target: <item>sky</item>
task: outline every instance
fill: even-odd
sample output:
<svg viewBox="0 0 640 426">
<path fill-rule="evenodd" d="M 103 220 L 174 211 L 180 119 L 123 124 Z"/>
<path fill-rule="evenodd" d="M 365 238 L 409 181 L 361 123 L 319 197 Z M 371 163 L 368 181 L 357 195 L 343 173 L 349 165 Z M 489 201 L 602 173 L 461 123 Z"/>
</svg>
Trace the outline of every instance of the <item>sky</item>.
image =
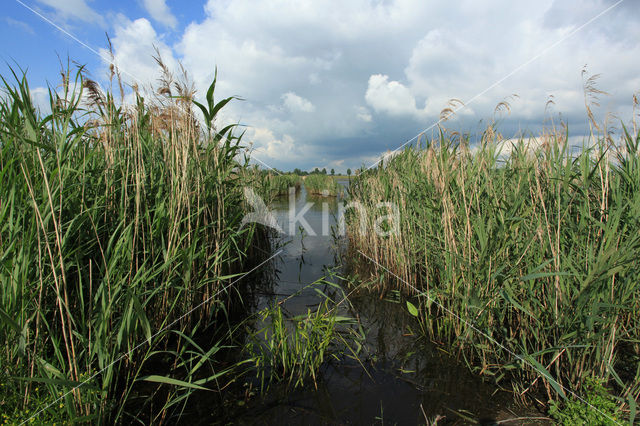
<svg viewBox="0 0 640 426">
<path fill-rule="evenodd" d="M 60 65 L 70 60 L 86 66 L 92 78 L 108 89 L 109 61 L 106 33 L 110 36 L 116 63 L 127 83 L 141 86 L 158 80 L 159 70 L 152 56 L 156 47 L 167 65 L 176 71 L 181 63 L 197 88 L 197 98 L 202 99 L 218 67 L 217 97 L 238 96 L 244 99 L 227 105 L 219 123 L 239 123 L 247 128 L 243 141 L 251 150 L 254 163 L 283 170 L 325 168 L 342 172 L 371 164 L 426 129 L 429 136 L 450 99 L 460 99 L 464 104 L 443 127 L 477 135 L 494 119 L 505 138 L 538 132 L 552 118 L 565 120 L 573 137 L 587 134 L 583 72 L 586 66 L 587 76 L 599 75 L 596 86 L 605 92 L 593 108 L 600 119 L 610 112 L 614 129 L 633 118 L 633 95 L 640 91 L 640 2 L 633 0 L 543 0 L 532 2 L 505 0 L 476 1 L 374 0 L 325 1 L 317 0 L 211 0 L 207 1 L 147 0 L 113 1 L 93 0 L 2 0 L 0 74 L 9 76 L 9 66 L 26 68 L 34 100 L 44 106 L 48 87 L 58 85 Z M 495 113 L 495 106 L 506 99 L 511 110 Z"/>
</svg>

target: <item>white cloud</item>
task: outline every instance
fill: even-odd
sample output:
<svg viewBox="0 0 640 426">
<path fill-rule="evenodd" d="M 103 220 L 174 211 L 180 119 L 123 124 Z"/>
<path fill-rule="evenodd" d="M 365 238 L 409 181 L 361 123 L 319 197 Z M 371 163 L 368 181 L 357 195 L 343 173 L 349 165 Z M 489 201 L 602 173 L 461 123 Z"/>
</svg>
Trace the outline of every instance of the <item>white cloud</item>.
<svg viewBox="0 0 640 426">
<path fill-rule="evenodd" d="M 637 89 L 640 79 L 631 72 L 632 67 L 628 61 L 640 54 L 640 48 L 636 43 L 628 44 L 632 39 L 640 37 L 640 30 L 623 24 L 624 20 L 620 10 L 614 10 L 570 37 L 569 33 L 610 5 L 606 1 L 594 0 L 581 3 L 579 16 L 567 10 L 576 10 L 577 2 L 572 0 L 573 6 L 566 6 L 565 2 L 547 1 L 540 4 L 509 4 L 495 0 L 490 5 L 471 5 L 467 15 L 476 17 L 467 21 L 459 15 L 457 25 L 447 25 L 446 19 L 440 28 L 432 29 L 415 44 L 404 72 L 413 96 L 427 98 L 426 113 L 435 117 L 451 97 L 472 102 L 457 115 L 475 116 L 477 120 L 490 118 L 496 105 L 515 92 L 520 98 L 511 100 L 512 110 L 510 121 L 521 120 L 541 124 L 545 103 L 549 95 L 555 95 L 555 110 L 576 117 L 584 117 L 584 106 L 580 72 L 586 63 L 592 74 L 601 73 L 600 88 L 621 93 L 630 93 Z M 613 20 L 620 22 L 621 31 L 608 35 Z M 495 14 L 491 20 L 495 25 L 483 25 L 480 17 Z M 610 110 L 620 108 L 619 99 L 609 105 Z M 497 24 L 502 21 L 508 21 L 511 16 L 512 23 L 506 26 Z"/>
<path fill-rule="evenodd" d="M 175 16 L 171 12 L 171 11 L 167 5 L 165 0 L 143 0 L 143 4 L 145 8 L 154 20 L 172 29 L 176 28 L 178 22 Z"/>
<path fill-rule="evenodd" d="M 49 87 L 39 86 L 30 88 L 30 96 L 34 107 L 40 112 L 41 116 L 45 116 L 51 113 L 51 107 Z M 81 89 L 80 86 L 75 84 L 71 79 L 68 96 L 79 93 Z M 61 86 L 51 89 L 59 99 L 64 99 L 65 95 L 65 92 Z M 86 92 L 85 92 L 82 99 L 84 100 L 86 96 Z"/>
<path fill-rule="evenodd" d="M 254 152 L 261 162 L 271 167 L 280 167 L 282 160 L 285 159 L 300 160 L 304 154 L 293 138 L 289 135 L 285 134 L 280 138 L 276 137 L 269 128 L 259 127 L 257 128 L 250 128 L 248 132 L 248 137 L 252 140 Z"/>
<path fill-rule="evenodd" d="M 96 23 L 104 27 L 105 26 L 105 22 L 104 18 L 87 4 L 85 0 L 38 0 L 39 2 L 48 6 L 54 9 L 59 17 L 64 20 L 72 19 L 92 23 Z"/>
<path fill-rule="evenodd" d="M 172 70 L 177 70 L 177 62 L 170 47 L 165 44 L 158 36 L 150 22 L 144 18 L 131 21 L 121 15 L 115 30 L 115 35 L 111 39 L 115 60 L 125 79 L 130 83 L 137 82 L 138 84 L 155 83 L 160 75 L 160 69 L 153 57 L 155 54 L 154 47 L 158 49 L 164 63 Z M 105 48 L 100 50 L 103 57 L 108 57 L 108 52 Z"/>
<path fill-rule="evenodd" d="M 611 92 L 613 96 L 601 98 L 602 110 L 612 110 L 625 119 L 631 95 L 640 89 L 640 80 L 635 63 L 640 55 L 640 28 L 633 18 L 638 8 L 624 3 L 511 75 L 510 74 L 611 4 L 610 0 L 565 1 L 546 0 L 530 3 L 489 0 L 482 2 L 463 0 L 459 7 L 452 8 L 449 4 L 416 0 L 325 2 L 301 0 L 293 8 L 287 0 L 209 0 L 205 7 L 205 16 L 193 18 L 174 46 L 158 35 L 148 20 L 124 21 L 115 28 L 114 47 L 120 67 L 148 80 L 155 80 L 158 69 L 151 57 L 153 44 L 159 47 L 166 61 L 174 64 L 179 57 L 194 79 L 200 98 L 204 95 L 217 65 L 219 69 L 216 99 L 238 94 L 247 100 L 226 106 L 220 120 L 245 123 L 259 130 L 248 132 L 245 140 L 254 140 L 265 160 L 286 161 L 284 153 L 291 156 L 290 165 L 304 167 L 319 163 L 328 164 L 349 157 L 344 165 L 353 168 L 404 142 L 409 134 L 433 123 L 452 97 L 473 102 L 457 113 L 459 130 L 477 132 L 479 120 L 491 120 L 495 106 L 514 92 L 521 96 L 511 101 L 511 115 L 503 115 L 501 129 L 507 138 L 520 130 L 534 130 L 543 122 L 548 95 L 555 94 L 554 112 L 563 112 L 572 132 L 584 130 L 585 118 L 580 72 L 585 63 L 592 74 L 603 73 L 598 87 Z M 171 26 L 172 19 L 149 12 L 158 23 Z M 163 8 L 164 1 L 143 0 Z M 493 87 L 502 77 L 510 76 Z"/>
<path fill-rule="evenodd" d="M 292 112 L 315 112 L 315 106 L 308 100 L 304 98 L 299 96 L 293 92 L 286 92 L 282 97 L 285 107 Z"/>
<path fill-rule="evenodd" d="M 51 107 L 49 93 L 49 89 L 46 87 L 36 87 L 30 89 L 30 93 L 32 101 L 35 107 L 39 110 L 42 115 L 46 115 L 51 113 Z"/>
<path fill-rule="evenodd" d="M 360 107 L 356 107 L 356 115 L 358 119 L 364 122 L 369 123 L 372 121 L 372 116 L 369 110 L 365 107 L 359 106 Z"/>
<path fill-rule="evenodd" d="M 397 81 L 390 81 L 387 75 L 375 74 L 370 76 L 366 93 L 365 98 L 368 104 L 377 112 L 386 113 L 393 116 L 412 116 L 419 119 L 425 117 L 425 110 L 417 108 L 415 98 L 409 89 L 401 83 Z"/>
<path fill-rule="evenodd" d="M 34 36 L 35 32 L 31 26 L 24 22 L 19 20 L 14 19 L 10 17 L 5 17 L 4 19 L 6 23 L 15 28 L 17 28 L 24 32 L 28 33 L 29 34 Z"/>
</svg>

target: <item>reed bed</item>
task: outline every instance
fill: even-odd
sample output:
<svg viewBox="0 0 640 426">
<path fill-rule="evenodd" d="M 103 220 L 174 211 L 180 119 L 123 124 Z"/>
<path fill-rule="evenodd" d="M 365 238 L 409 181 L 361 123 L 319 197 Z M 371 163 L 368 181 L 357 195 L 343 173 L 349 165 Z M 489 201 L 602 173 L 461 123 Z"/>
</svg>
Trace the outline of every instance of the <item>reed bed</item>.
<svg viewBox="0 0 640 426">
<path fill-rule="evenodd" d="M 301 188 L 302 180 L 300 176 L 293 174 L 279 174 L 267 173 L 265 178 L 267 189 L 266 187 L 266 192 L 273 196 L 279 196 L 288 195 L 291 187 L 297 193 Z"/>
<path fill-rule="evenodd" d="M 365 207 L 366 232 L 360 232 L 359 214 L 348 215 L 348 235 L 351 247 L 375 261 L 377 272 L 387 277 L 379 289 L 399 288 L 417 296 L 425 333 L 433 340 L 444 343 L 481 374 L 499 381 L 507 375 L 518 396 L 531 396 L 546 404 L 544 395 L 553 400 L 568 395 L 562 387 L 579 393 L 587 377 L 598 377 L 614 385 L 621 405 L 626 401 L 633 415 L 640 388 L 640 288 L 638 281 L 640 266 L 640 132 L 625 131 L 621 142 L 615 144 L 609 135 L 591 138 L 579 153 L 572 153 L 567 143 L 568 133 L 551 131 L 534 138 L 505 145 L 492 125 L 474 150 L 460 134 L 441 129 L 437 138 L 426 142 L 422 148 L 408 147 L 379 167 L 364 172 L 350 182 L 350 199 Z M 399 234 L 376 235 L 373 231 L 375 219 L 386 213 L 375 205 L 380 202 L 393 202 L 400 210 Z"/>
<path fill-rule="evenodd" d="M 308 193 L 316 195 L 336 197 L 342 193 L 342 187 L 332 176 L 323 174 L 312 174 L 304 177 L 304 184 Z"/>
<path fill-rule="evenodd" d="M 246 163 L 238 160 L 243 150 L 232 126 L 216 128 L 215 115 L 231 98 L 214 103 L 215 79 L 207 94 L 207 104 L 193 103 L 193 88 L 183 79 L 175 80 L 158 59 L 165 72 L 155 98 L 145 99 L 136 91 L 136 105 L 125 107 L 115 102 L 113 91 L 102 91 L 96 83 L 78 74 L 64 73 L 61 89 L 50 91 L 51 114 L 43 116 L 32 103 L 26 76 L 14 74 L 15 82 L 4 81 L 5 96 L 0 101 L 0 284 L 1 408 L 11 421 L 24 422 L 37 412 L 37 423 L 78 421 L 96 423 L 132 422 L 167 423 L 185 407 L 190 393 L 221 377 L 213 371 L 221 344 L 210 341 L 198 345 L 196 336 L 207 327 L 223 322 L 239 292 L 237 284 L 225 291 L 232 279 L 251 266 L 261 254 L 260 247 L 269 247 L 264 234 L 253 226 L 239 227 L 245 209 L 243 191 Z M 205 118 L 204 125 L 198 124 L 192 107 L 201 108 Z"/>
</svg>

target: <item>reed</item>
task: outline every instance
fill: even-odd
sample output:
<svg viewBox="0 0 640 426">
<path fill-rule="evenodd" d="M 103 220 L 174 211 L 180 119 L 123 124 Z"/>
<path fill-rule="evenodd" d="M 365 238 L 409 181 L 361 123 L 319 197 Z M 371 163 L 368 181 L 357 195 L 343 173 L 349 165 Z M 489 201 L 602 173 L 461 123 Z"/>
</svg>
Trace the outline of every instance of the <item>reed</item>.
<svg viewBox="0 0 640 426">
<path fill-rule="evenodd" d="M 625 128 L 621 143 L 615 143 L 607 132 L 592 137 L 578 153 L 570 153 L 567 130 L 548 131 L 538 137 L 506 145 L 492 125 L 484 133 L 478 147 L 470 149 L 468 140 L 441 127 L 438 138 L 425 142 L 422 148 L 408 147 L 379 167 L 362 173 L 350 182 L 349 197 L 366 207 L 367 232 L 359 232 L 359 215 L 348 216 L 350 246 L 383 266 L 376 270 L 388 278 L 379 286 L 382 291 L 395 287 L 420 296 L 420 313 L 427 335 L 452 347 L 478 372 L 499 381 L 507 375 L 519 396 L 544 394 L 552 400 L 566 395 L 561 385 L 580 394 L 581 387 L 587 377 L 598 377 L 614 383 L 620 397 L 634 408 L 640 389 L 640 316 L 640 289 L 638 285 L 640 248 L 640 132 L 630 133 Z M 400 210 L 400 233 L 380 236 L 371 231 L 378 215 L 377 202 L 393 202 Z"/>
<path fill-rule="evenodd" d="M 300 176 L 293 174 L 278 174 L 268 173 L 265 178 L 268 187 L 268 191 L 271 195 L 278 196 L 289 195 L 290 188 L 294 188 L 294 192 L 300 191 L 302 180 Z"/>
<path fill-rule="evenodd" d="M 244 349 L 251 360 L 252 368 L 260 382 L 260 389 L 265 392 L 273 382 L 283 382 L 288 386 L 293 388 L 306 385 L 310 380 L 317 387 L 318 376 L 321 366 L 331 359 L 339 360 L 346 356 L 356 359 L 364 337 L 355 319 L 339 315 L 338 305 L 348 301 L 342 287 L 323 278 L 307 286 L 315 289 L 321 301 L 313 309 L 309 308 L 306 313 L 291 317 L 283 306 L 282 301 L 258 312 L 257 316 L 263 325 L 259 330 L 252 332 Z"/>
<path fill-rule="evenodd" d="M 331 175 L 317 174 L 312 174 L 305 177 L 304 182 L 305 187 L 308 193 L 315 195 L 328 196 L 336 197 L 342 193 L 342 187 Z"/>
<path fill-rule="evenodd" d="M 157 58 L 165 73 L 155 95 L 145 99 L 136 91 L 136 105 L 124 106 L 115 101 L 112 91 L 104 91 L 81 73 L 63 72 L 62 90 L 49 89 L 51 113 L 43 117 L 32 103 L 26 76 L 13 73 L 14 82 L 3 79 L 6 94 L 0 101 L 0 335 L 3 382 L 0 399 L 18 404 L 1 409 L 19 423 L 40 410 L 36 421 L 45 423 L 63 419 L 97 423 L 132 422 L 167 423 L 171 414 L 184 408 L 190 393 L 219 378 L 213 369 L 219 344 L 198 345 L 194 337 L 206 327 L 219 322 L 232 307 L 232 296 L 237 290 L 223 289 L 255 260 L 265 235 L 252 226 L 239 227 L 245 209 L 242 187 L 254 185 L 245 181 L 247 163 L 239 160 L 243 148 L 231 125 L 219 129 L 214 116 L 231 98 L 214 103 L 215 78 L 207 94 L 206 105 L 193 102 L 193 87 L 184 79 L 175 79 Z M 194 105 L 202 110 L 205 120 L 202 127 L 193 112 Z"/>
</svg>

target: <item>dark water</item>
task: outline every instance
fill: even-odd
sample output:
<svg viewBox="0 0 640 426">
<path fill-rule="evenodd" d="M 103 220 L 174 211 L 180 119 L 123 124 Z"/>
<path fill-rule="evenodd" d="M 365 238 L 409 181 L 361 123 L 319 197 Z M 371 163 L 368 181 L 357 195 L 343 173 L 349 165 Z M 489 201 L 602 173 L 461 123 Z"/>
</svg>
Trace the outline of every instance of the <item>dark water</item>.
<svg viewBox="0 0 640 426">
<path fill-rule="evenodd" d="M 433 344 L 419 339 L 410 331 L 417 326 L 413 318 L 409 316 L 398 294 L 390 293 L 385 300 L 366 292 L 357 292 L 350 295 L 349 302 L 340 306 L 340 314 L 357 318 L 365 333 L 366 340 L 358 361 L 346 358 L 325 363 L 320 372 L 317 388 L 311 385 L 301 389 L 287 390 L 285 386 L 272 386 L 266 395 L 253 397 L 230 422 L 242 424 L 427 424 L 436 420 L 441 424 L 490 424 L 520 417 L 535 417 L 541 414 L 514 405 L 513 396 L 473 376 L 466 368 Z M 284 311 L 293 316 L 303 313 L 317 305 L 321 300 L 314 288 L 302 288 L 334 271 L 342 273 L 345 260 L 344 239 L 336 238 L 329 229 L 336 226 L 339 199 L 308 197 L 303 187 L 294 202 L 296 213 L 301 211 L 308 202 L 314 203 L 303 216 L 310 228 L 302 232 L 296 223 L 294 235 L 288 235 L 290 202 L 286 197 L 272 205 L 286 234 L 277 236 L 276 244 L 283 245 L 283 251 L 272 265 L 270 290 L 258 297 L 256 309 L 260 309 L 280 301 Z M 508 424 L 534 424 L 530 421 L 509 421 Z M 339 282 L 337 278 L 328 278 L 333 282 Z"/>
</svg>

